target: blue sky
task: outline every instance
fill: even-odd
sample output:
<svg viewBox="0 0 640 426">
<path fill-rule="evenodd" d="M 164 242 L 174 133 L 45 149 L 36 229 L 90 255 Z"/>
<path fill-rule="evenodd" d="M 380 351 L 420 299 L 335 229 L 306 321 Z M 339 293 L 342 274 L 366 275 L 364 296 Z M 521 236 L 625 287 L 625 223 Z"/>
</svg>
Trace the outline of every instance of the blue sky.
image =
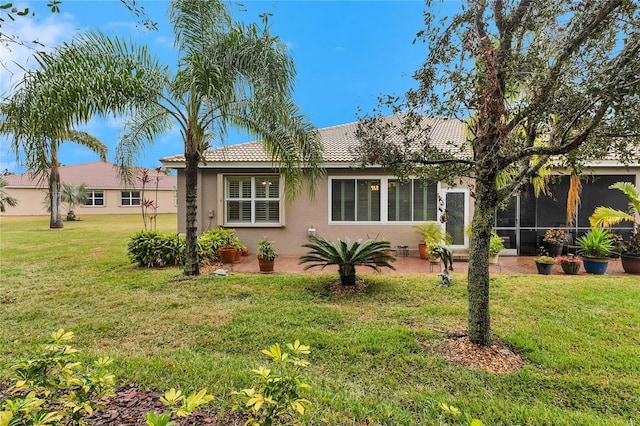
<svg viewBox="0 0 640 426">
<path fill-rule="evenodd" d="M 425 58 L 427 47 L 422 43 L 413 43 L 416 33 L 423 28 L 424 1 L 243 1 L 244 10 L 233 14 L 236 20 L 248 21 L 257 20 L 260 13 L 270 12 L 271 31 L 285 42 L 296 65 L 297 75 L 294 97 L 303 112 L 318 129 L 356 121 L 358 110 L 371 111 L 379 95 L 403 93 L 415 84 L 411 76 Z M 17 20 L 12 27 L 3 25 L 3 31 L 18 34 L 26 40 L 37 38 L 48 46 L 53 46 L 86 29 L 97 28 L 108 34 L 124 35 L 144 44 L 167 65 L 176 65 L 177 53 L 174 49 L 172 31 L 166 17 L 167 1 L 139 1 L 149 16 L 158 23 L 158 31 L 146 31 L 119 1 L 62 0 L 60 15 L 47 12 L 46 1 L 13 4 L 19 7 L 28 6 L 37 13 L 34 18 Z M 157 139 L 139 158 L 138 164 L 149 168 L 159 166 L 160 157 L 182 153 L 182 142 L 177 132 L 168 132 Z M 109 160 L 113 161 L 115 148 L 122 125 L 122 117 L 109 117 L 105 119 L 96 118 L 82 128 L 102 140 L 109 148 Z M 71 143 L 64 143 L 60 154 L 61 162 L 68 165 L 97 160 L 97 156 L 86 149 Z M 9 51 L 3 46 L 0 54 L 5 63 L 14 61 L 28 68 L 34 65 L 29 52 L 14 46 Z M 9 149 L 7 139 L 0 139 L 0 172 L 6 168 L 13 172 L 24 172 Z M 0 68 L 0 92 L 5 96 L 21 74 L 15 66 L 9 70 Z M 231 134 L 223 143 L 230 144 L 249 141 L 245 135 Z M 458 9 L 459 2 L 444 2 L 444 9 Z"/>
</svg>

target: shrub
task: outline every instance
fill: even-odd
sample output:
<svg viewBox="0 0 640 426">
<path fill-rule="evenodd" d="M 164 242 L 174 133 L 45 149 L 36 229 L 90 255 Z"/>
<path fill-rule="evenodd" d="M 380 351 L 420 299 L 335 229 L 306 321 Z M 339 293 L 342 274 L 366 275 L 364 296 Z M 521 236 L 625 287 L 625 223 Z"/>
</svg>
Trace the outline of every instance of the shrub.
<svg viewBox="0 0 640 426">
<path fill-rule="evenodd" d="M 179 266 L 184 264 L 185 258 L 185 238 L 176 234 L 169 235 L 151 231 L 141 231 L 131 235 L 127 248 L 127 254 L 132 263 L 136 263 L 140 266 L 152 267 Z M 219 229 L 206 232 L 197 239 L 198 249 L 200 263 L 206 263 L 218 260 L 218 248 L 224 245 L 228 234 L 232 243 L 241 246 L 239 239 L 233 235 L 234 230 Z"/>
<path fill-rule="evenodd" d="M 51 334 L 51 343 L 43 346 L 40 352 L 29 359 L 13 366 L 15 384 L 8 389 L 14 396 L 5 400 L 0 403 L 0 426 L 57 424 L 76 425 L 83 424 L 83 416 L 91 414 L 98 405 L 95 401 L 102 397 L 114 395 L 114 376 L 105 369 L 112 361 L 109 357 L 99 358 L 94 364 L 92 369 L 85 368 L 77 360 L 78 350 L 66 345 L 73 337 L 73 333 L 61 329 Z"/>
<path fill-rule="evenodd" d="M 132 263 L 136 263 L 140 266 L 152 267 L 173 266 L 183 264 L 184 254 L 184 238 L 177 235 L 167 235 L 159 233 L 155 231 L 140 231 L 131 236 L 127 248 L 127 254 Z"/>
</svg>

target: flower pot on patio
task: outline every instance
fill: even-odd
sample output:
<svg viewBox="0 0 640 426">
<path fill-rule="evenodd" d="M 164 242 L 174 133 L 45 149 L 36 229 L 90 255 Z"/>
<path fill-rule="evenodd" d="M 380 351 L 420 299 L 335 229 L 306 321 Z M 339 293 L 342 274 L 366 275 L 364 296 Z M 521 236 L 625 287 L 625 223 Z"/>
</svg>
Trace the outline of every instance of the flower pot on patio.
<svg viewBox="0 0 640 426">
<path fill-rule="evenodd" d="M 583 256 L 583 263 L 585 271 L 592 274 L 599 275 L 604 275 L 608 267 L 609 258 L 593 257 Z"/>
<path fill-rule="evenodd" d="M 259 270 L 263 273 L 270 273 L 274 271 L 274 267 L 275 259 L 266 259 L 258 258 Z"/>
<path fill-rule="evenodd" d="M 426 243 L 420 243 L 418 244 L 419 254 L 420 258 L 425 259 L 429 259 L 429 256 L 427 252 L 427 247 Z"/>
<path fill-rule="evenodd" d="M 536 262 L 536 266 L 538 271 L 538 274 L 549 275 L 551 274 L 554 264 L 552 263 L 548 263 Z"/>
<path fill-rule="evenodd" d="M 564 273 L 570 275 L 576 275 L 578 272 L 580 268 L 580 262 L 578 261 L 561 261 L 560 264 Z"/>
<path fill-rule="evenodd" d="M 563 244 L 550 243 L 549 245 L 548 243 L 548 248 L 549 256 L 554 257 L 561 256 L 562 254 L 563 248 Z"/>
<path fill-rule="evenodd" d="M 227 263 L 233 263 L 236 255 L 237 249 L 234 247 L 228 246 L 230 247 L 220 247 L 218 250 L 221 262 L 226 264 Z"/>
<path fill-rule="evenodd" d="M 634 274 L 640 274 L 640 256 L 635 256 L 621 255 L 621 261 L 623 269 L 625 273 Z"/>
</svg>

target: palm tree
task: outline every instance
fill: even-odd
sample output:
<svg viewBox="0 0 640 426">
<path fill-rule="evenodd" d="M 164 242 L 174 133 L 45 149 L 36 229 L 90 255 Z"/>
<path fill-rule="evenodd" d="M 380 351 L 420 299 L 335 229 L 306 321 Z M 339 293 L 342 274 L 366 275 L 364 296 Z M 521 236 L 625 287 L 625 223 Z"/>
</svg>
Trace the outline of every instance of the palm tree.
<svg viewBox="0 0 640 426">
<path fill-rule="evenodd" d="M 76 37 L 72 43 L 65 43 L 51 54 L 38 54 L 43 70 L 25 89 L 41 100 L 38 104 L 44 109 L 52 100 L 66 107 L 61 110 L 49 108 L 47 123 L 55 123 L 55 129 L 71 128 L 73 124 L 86 121 L 94 114 L 132 112 L 125 132 L 116 149 L 116 160 L 126 181 L 132 182 L 131 167 L 138 152 L 158 135 L 174 127 L 179 128 L 184 143 L 186 198 L 186 259 L 184 271 L 186 275 L 199 275 L 197 244 L 197 171 L 204 152 L 217 140 L 222 141 L 229 126 L 242 129 L 261 140 L 282 171 L 288 198 L 292 198 L 300 188 L 300 180 L 307 177 L 312 184 L 308 187 L 313 191 L 315 179 L 320 174 L 321 148 L 315 129 L 300 113 L 291 98 L 295 69 L 280 38 L 271 35 L 265 15 L 262 28 L 256 24 L 245 25 L 233 22 L 224 4 L 218 0 L 176 0 L 169 3 L 169 18 L 174 27 L 175 43 L 180 55 L 176 71 L 173 75 L 166 66 L 161 66 L 145 47 L 93 32 Z"/>
<path fill-rule="evenodd" d="M 601 206 L 596 208 L 593 214 L 589 217 L 590 223 L 593 227 L 598 226 L 603 226 L 608 227 L 626 221 L 632 222 L 637 227 L 640 223 L 637 222 L 637 215 L 640 214 L 640 189 L 630 182 L 617 182 L 608 187 L 611 189 L 617 189 L 623 192 L 629 198 L 629 210 L 626 212 L 608 207 Z"/>
<path fill-rule="evenodd" d="M 86 202 L 89 197 L 89 194 L 84 183 L 79 184 L 75 184 L 63 183 L 62 186 L 61 197 L 61 201 L 67 204 L 67 220 L 75 220 L 75 209 L 76 205 L 83 204 Z"/>
<path fill-rule="evenodd" d="M 0 212 L 6 212 L 6 206 L 13 207 L 17 206 L 18 200 L 8 195 L 5 190 L 7 183 L 1 176 L 0 179 Z"/>
<path fill-rule="evenodd" d="M 302 245 L 311 250 L 300 258 L 299 264 L 310 263 L 303 268 L 306 270 L 315 267 L 325 268 L 330 265 L 338 265 L 341 282 L 342 286 L 353 286 L 356 282 L 356 266 L 365 266 L 377 270 L 381 267 L 386 267 L 395 270 L 394 266 L 389 263 L 395 261 L 394 257 L 389 254 L 391 249 L 389 241 L 368 239 L 363 241 L 361 238 L 351 243 L 350 238 L 338 239 L 336 243 L 320 237 L 311 237 L 311 242 Z"/>
<path fill-rule="evenodd" d="M 29 95 L 23 90 L 19 90 L 10 101 L 0 106 L 2 117 L 0 121 L 0 133 L 12 137 L 11 148 L 18 158 L 24 153 L 26 169 L 37 179 L 48 182 L 48 194 L 51 230 L 64 228 L 61 211 L 61 184 L 59 170 L 58 150 L 61 144 L 67 141 L 76 143 L 88 148 L 100 156 L 101 160 L 106 161 L 107 149 L 106 145 L 90 134 L 72 129 L 71 126 L 61 129 L 52 130 L 52 124 L 46 121 L 50 119 L 46 112 L 54 108 L 38 109 L 35 97 Z"/>
</svg>

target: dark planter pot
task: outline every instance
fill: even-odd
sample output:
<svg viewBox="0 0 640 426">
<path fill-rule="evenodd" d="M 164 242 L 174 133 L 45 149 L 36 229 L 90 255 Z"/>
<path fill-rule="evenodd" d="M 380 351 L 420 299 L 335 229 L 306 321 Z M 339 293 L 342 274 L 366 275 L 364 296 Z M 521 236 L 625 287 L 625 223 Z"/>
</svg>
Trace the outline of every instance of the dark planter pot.
<svg viewBox="0 0 640 426">
<path fill-rule="evenodd" d="M 621 261 L 623 269 L 625 273 L 634 274 L 640 274 L 640 256 L 633 256 L 621 255 Z"/>
<path fill-rule="evenodd" d="M 554 257 L 561 256 L 562 254 L 563 249 L 563 245 L 561 244 L 548 244 L 548 248 L 549 256 Z"/>
<path fill-rule="evenodd" d="M 554 264 L 541 263 L 537 262 L 536 261 L 536 265 L 538 272 L 538 274 L 549 275 L 551 274 Z"/>
<path fill-rule="evenodd" d="M 576 275 L 578 272 L 580 268 L 580 262 L 577 261 L 573 262 L 564 261 L 560 263 L 564 273 L 567 274 L 572 275 Z"/>
<path fill-rule="evenodd" d="M 274 268 L 275 259 L 270 260 L 268 259 L 264 259 L 258 258 L 258 261 L 260 272 L 265 273 L 269 273 L 273 272 Z"/>
<path fill-rule="evenodd" d="M 221 247 L 218 249 L 219 253 L 220 259 L 222 263 L 232 263 L 234 262 L 237 250 L 235 247 Z"/>
<path fill-rule="evenodd" d="M 597 275 L 604 275 L 606 271 L 608 267 L 609 258 L 596 258 L 598 257 L 591 258 L 587 257 L 583 257 L 583 262 L 584 268 L 586 272 Z"/>
</svg>

